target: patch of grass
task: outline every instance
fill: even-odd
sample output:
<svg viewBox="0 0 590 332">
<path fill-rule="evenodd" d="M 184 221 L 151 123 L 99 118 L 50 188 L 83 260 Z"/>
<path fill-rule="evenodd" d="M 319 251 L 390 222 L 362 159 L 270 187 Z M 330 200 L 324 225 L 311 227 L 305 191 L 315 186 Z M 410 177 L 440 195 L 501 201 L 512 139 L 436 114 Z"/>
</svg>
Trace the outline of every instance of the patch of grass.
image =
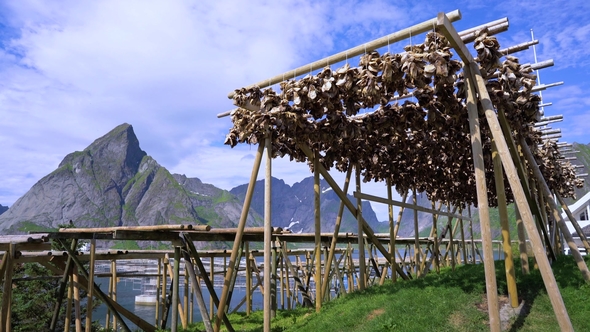
<svg viewBox="0 0 590 332">
<path fill-rule="evenodd" d="M 117 241 L 115 244 L 111 249 L 134 250 L 138 250 L 141 249 L 137 243 L 136 241 L 130 240 L 120 240 L 122 241 Z"/>
<path fill-rule="evenodd" d="M 18 224 L 18 231 L 23 232 L 41 232 L 54 231 L 56 230 L 50 227 L 44 226 L 43 226 L 36 224 L 30 221 L 24 221 Z"/>
<path fill-rule="evenodd" d="M 487 310 L 479 308 L 485 308 L 485 272 L 482 264 L 458 266 L 453 272 L 450 268 L 443 268 L 439 274 L 431 273 L 423 278 L 371 287 L 362 292 L 356 292 L 326 303 L 319 314 L 313 309 L 300 308 L 289 311 L 279 311 L 272 323 L 272 331 L 489 331 Z M 508 331 L 560 331 L 559 327 L 539 271 L 533 271 L 528 275 L 517 274 L 517 285 L 520 299 L 525 301 L 525 308 L 522 315 L 514 318 L 509 322 Z M 561 256 L 552 265 L 555 277 L 568 311 L 569 316 L 576 331 L 585 331 L 590 329 L 590 300 L 590 285 L 586 284 L 571 256 Z M 244 313 L 229 315 L 235 331 L 262 331 L 263 320 L 262 311 L 257 311 L 247 318 Z M 495 261 L 498 290 L 500 295 L 507 295 L 507 287 L 504 275 L 504 261 Z M 193 326 L 189 331 L 203 331 L 203 324 Z"/>
</svg>

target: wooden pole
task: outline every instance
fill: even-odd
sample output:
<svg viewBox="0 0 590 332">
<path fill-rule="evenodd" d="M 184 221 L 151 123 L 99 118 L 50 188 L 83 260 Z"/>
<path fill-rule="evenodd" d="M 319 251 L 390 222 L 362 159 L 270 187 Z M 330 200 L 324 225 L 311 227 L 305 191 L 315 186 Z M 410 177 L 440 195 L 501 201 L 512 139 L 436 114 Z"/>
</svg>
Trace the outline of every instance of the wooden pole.
<svg viewBox="0 0 590 332">
<path fill-rule="evenodd" d="M 162 281 L 161 279 L 162 263 L 162 259 L 158 257 L 157 262 L 157 267 L 156 288 L 156 296 L 155 317 L 155 325 L 158 326 L 160 325 L 160 321 L 161 301 L 161 285 Z"/>
<path fill-rule="evenodd" d="M 314 70 L 323 68 L 356 56 L 411 37 L 431 30 L 437 19 L 432 19 L 421 23 L 399 31 L 364 44 L 311 63 L 298 68 L 254 84 L 253 86 L 258 86 L 262 88 L 270 86 L 283 81 L 287 78 L 291 78 L 308 73 Z M 448 13 L 448 16 L 451 21 L 455 21 L 461 19 L 461 14 L 459 9 Z M 231 92 L 227 98 L 233 98 L 234 92 Z"/>
<path fill-rule="evenodd" d="M 418 215 L 418 210 L 414 208 L 413 210 L 414 226 L 414 251 L 415 273 L 418 278 L 421 276 L 420 265 L 420 247 L 419 238 Z M 417 196 L 415 188 L 412 189 L 413 193 L 412 200 L 414 206 L 418 206 L 417 201 Z"/>
<path fill-rule="evenodd" d="M 389 204 L 388 205 L 389 228 L 390 236 L 390 244 L 389 251 L 391 260 L 395 260 L 395 243 L 396 237 L 395 230 L 396 226 L 394 222 L 393 209 L 393 205 Z M 391 180 L 387 179 L 387 196 L 389 200 L 393 199 L 392 193 L 392 189 Z M 393 282 L 397 282 L 396 272 L 392 267 L 391 272 L 391 278 Z M 386 275 L 386 273 L 383 274 Z"/>
<path fill-rule="evenodd" d="M 245 252 L 244 254 L 246 258 L 246 316 L 250 316 L 252 308 L 251 290 L 252 286 L 252 271 L 250 257 L 249 243 L 247 240 L 244 244 L 244 248 Z"/>
<path fill-rule="evenodd" d="M 265 145 L 260 144 L 258 148 L 253 167 L 241 214 L 237 229 L 232 251 L 230 258 L 230 263 L 229 268 L 225 275 L 223 288 L 215 321 L 214 331 L 219 332 L 221 322 L 225 313 L 224 309 L 226 305 L 230 286 L 230 281 L 232 277 L 236 259 L 238 255 L 238 251 L 240 250 L 245 226 L 249 211 L 260 166 L 262 159 L 263 152 Z"/>
<path fill-rule="evenodd" d="M 523 275 L 529 274 L 529 265 L 527 249 L 526 237 L 524 225 L 517 206 L 516 203 L 514 207 L 515 211 L 515 215 L 517 228 L 518 239 L 519 243 L 519 248 L 521 267 L 521 271 Z"/>
<path fill-rule="evenodd" d="M 359 261 L 359 275 L 358 286 L 361 291 L 365 289 L 365 273 L 366 269 L 365 262 L 365 253 L 364 242 L 362 216 L 362 202 L 360 198 L 357 198 L 357 214 L 356 214 L 358 225 L 358 239 Z M 355 165 L 355 173 L 356 191 L 361 193 L 361 188 L 360 175 L 361 171 L 358 165 Z"/>
<path fill-rule="evenodd" d="M 183 250 L 183 254 L 185 263 L 185 270 L 188 274 L 190 276 L 193 290 L 193 294 L 195 295 L 199 309 L 205 328 L 207 332 L 212 332 L 213 330 L 209 316 L 201 290 L 200 284 L 197 280 L 194 267 L 191 261 L 191 258 L 189 254 L 190 250 L 185 241 L 185 250 Z M 185 308 L 188 308 L 188 303 L 185 302 Z M 189 287 L 186 284 L 185 282 L 185 287 Z M 187 277 L 185 274 L 185 280 Z M 213 310 L 213 307 L 210 309 Z M 186 310 L 185 313 L 186 316 Z"/>
<path fill-rule="evenodd" d="M 81 309 L 80 302 L 79 281 L 77 268 L 74 268 L 72 272 L 72 277 L 74 288 L 74 303 L 75 325 L 75 331 L 77 332 L 81 332 L 82 330 Z M 115 322 L 113 326 L 116 326 Z"/>
<path fill-rule="evenodd" d="M 212 281 L 208 278 L 206 270 L 189 234 L 185 233 L 181 233 L 181 237 L 184 241 L 183 242 L 184 246 L 187 248 L 189 256 L 192 256 L 199 271 L 200 275 L 206 286 L 213 300 L 214 305 L 220 308 L 220 302 L 216 294 Z M 233 332 L 234 330 L 224 310 L 224 314 L 222 318 L 224 323 L 226 327 L 229 332 Z M 200 283 L 195 277 L 196 285 L 198 285 L 198 290 L 193 287 L 194 293 L 197 298 L 202 297 L 202 293 L 200 290 Z M 205 308 L 201 314 L 204 314 L 203 319 L 207 315 L 206 308 L 204 305 L 204 298 L 203 300 L 203 308 Z M 201 306 L 201 300 L 198 299 L 199 302 L 198 305 Z M 213 306 L 209 308 L 213 312 Z M 193 269 L 194 272 L 194 266 Z"/>
<path fill-rule="evenodd" d="M 475 88 L 475 81 L 472 77 L 468 64 L 464 67 L 465 75 L 465 83 L 467 87 L 467 104 L 472 147 L 477 191 L 478 211 L 480 218 L 481 235 L 484 254 L 484 264 L 486 284 L 486 292 L 488 304 L 488 309 L 490 325 L 490 330 L 496 332 L 501 332 L 501 324 L 498 306 L 498 298 L 493 254 L 490 221 L 489 216 L 488 199 L 485 178 L 485 169 L 481 142 L 481 137 Z"/>
<path fill-rule="evenodd" d="M 173 280 L 172 297 L 172 301 L 171 305 L 172 309 L 171 326 L 171 332 L 175 332 L 178 331 L 178 326 L 179 324 L 178 317 L 182 310 L 179 310 L 179 274 L 180 252 L 180 248 L 176 244 L 174 247 L 174 261 L 173 274 L 172 278 Z"/>
<path fill-rule="evenodd" d="M 263 307 L 264 311 L 263 330 L 265 332 L 270 332 L 272 315 L 271 311 L 272 307 L 271 290 L 271 252 L 272 230 L 271 207 L 271 191 L 272 187 L 271 183 L 272 179 L 272 147 L 270 133 L 267 126 L 267 132 L 265 140 L 265 156 L 266 160 L 265 179 L 264 202 L 264 225 L 265 229 L 264 236 L 264 303 Z"/>
<path fill-rule="evenodd" d="M 90 242 L 90 261 L 88 281 L 87 305 L 86 320 L 86 326 L 85 328 L 86 332 L 91 332 L 92 328 L 92 320 L 94 289 L 93 284 L 94 286 L 94 277 L 95 259 L 96 241 L 93 237 Z"/>
<path fill-rule="evenodd" d="M 465 235 L 463 222 L 463 218 L 459 218 L 459 222 L 461 231 L 461 241 L 463 260 L 463 264 L 466 265 L 467 265 L 467 250 L 465 240 Z M 460 214 L 462 214 L 462 212 L 464 211 L 460 210 Z"/>
<path fill-rule="evenodd" d="M 433 250 L 434 264 L 436 272 L 439 273 L 440 271 L 440 264 L 439 259 L 440 251 L 439 253 L 438 228 L 437 222 L 438 220 L 438 215 L 436 214 L 432 214 L 432 220 L 433 224 L 432 227 L 431 232 L 433 239 Z M 435 202 L 431 202 L 431 208 L 435 210 Z M 451 233 L 451 249 L 452 247 L 452 231 Z M 447 217 L 450 223 L 451 218 Z M 439 205 L 439 209 L 440 211 L 440 207 Z"/>
<path fill-rule="evenodd" d="M 320 184 L 319 161 L 319 152 L 315 151 L 313 162 L 314 168 L 314 197 L 315 237 L 315 272 L 314 277 L 316 293 L 316 312 L 320 312 L 322 305 L 323 296 L 321 283 L 322 279 L 321 272 L 322 259 L 321 240 L 321 226 L 320 203 Z"/>
<path fill-rule="evenodd" d="M 72 312 L 73 296 L 73 278 L 70 270 L 69 276 L 69 280 L 67 298 L 66 310 L 64 326 L 64 332 L 68 332 L 70 331 L 71 321 Z M 108 323 L 109 323 L 110 310 L 109 309 L 107 316 L 107 318 L 105 328 L 109 329 Z"/>
<path fill-rule="evenodd" d="M 215 267 L 214 257 L 210 257 L 210 279 L 213 284 L 214 284 L 214 275 L 215 277 L 214 268 L 215 270 L 214 265 Z M 213 294 L 210 292 L 209 296 L 210 300 L 210 308 L 214 308 Z M 210 319 L 213 320 L 213 316 L 214 310 L 210 310 Z"/>
<path fill-rule="evenodd" d="M 56 325 L 59 318 L 59 314 L 61 307 L 63 296 L 67 283 L 69 276 L 73 263 L 69 256 L 63 274 L 56 297 L 56 302 L 54 306 L 53 314 L 49 329 L 51 331 L 55 331 Z M 71 244 L 72 250 L 75 250 L 78 242 L 77 239 L 74 239 Z"/>
<path fill-rule="evenodd" d="M 513 192 L 531 240 L 537 261 L 539 266 L 560 327 L 564 331 L 572 331 L 573 328 L 557 286 L 548 261 L 543 249 L 541 239 L 535 227 L 530 208 L 526 201 L 526 196 L 516 173 L 515 161 L 510 158 L 508 148 L 487 91 L 484 80 L 478 68 L 471 55 L 466 49 L 465 45 L 460 41 L 454 28 L 441 12 L 437 26 L 442 28 L 443 32 L 465 63 L 466 75 L 466 80 L 470 85 L 471 95 L 475 95 L 473 80 L 477 90 L 492 136 L 496 143 L 505 171 Z M 499 331 L 500 327 L 495 317 L 492 326 Z M 492 308 L 497 302 L 488 301 L 488 307 Z M 475 99 L 469 103 L 475 106 Z M 476 107 L 474 115 L 477 116 Z"/>
<path fill-rule="evenodd" d="M 503 173 L 502 167 L 502 163 L 499 156 L 495 142 L 492 140 L 492 158 L 494 169 L 496 192 L 498 203 L 499 216 L 502 230 L 502 242 L 505 260 L 505 271 L 509 296 L 512 308 L 515 308 L 519 306 L 517 287 L 511 244 L 511 240 L 509 228 L 507 207 Z"/>
<path fill-rule="evenodd" d="M 7 261 L 6 262 L 3 292 L 2 297 L 2 304 L 0 320 L 0 332 L 8 332 L 12 331 L 11 321 L 10 320 L 11 312 L 12 290 L 12 282 L 14 270 L 14 258 L 16 250 L 16 245 L 10 242 L 8 250 L 4 255 L 3 260 Z"/>
</svg>

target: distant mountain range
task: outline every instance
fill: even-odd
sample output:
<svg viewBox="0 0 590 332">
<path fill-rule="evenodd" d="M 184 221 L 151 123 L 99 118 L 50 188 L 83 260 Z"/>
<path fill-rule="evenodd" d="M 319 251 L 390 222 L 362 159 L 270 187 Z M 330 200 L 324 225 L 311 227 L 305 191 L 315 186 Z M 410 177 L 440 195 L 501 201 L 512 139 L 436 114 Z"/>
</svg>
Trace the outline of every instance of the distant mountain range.
<svg viewBox="0 0 590 332">
<path fill-rule="evenodd" d="M 130 124 L 122 124 L 95 141 L 84 150 L 71 153 L 64 158 L 57 169 L 40 180 L 10 208 L 0 205 L 0 234 L 15 234 L 52 229 L 71 220 L 79 227 L 129 226 L 185 223 L 209 225 L 220 228 L 237 226 L 247 188 L 245 184 L 226 191 L 198 179 L 171 173 L 140 148 L 139 142 Z M 314 232 L 313 178 L 309 177 L 291 186 L 276 178 L 272 178 L 272 226 L 288 228 L 294 232 Z M 340 200 L 323 179 L 320 184 L 321 188 L 321 218 L 322 232 L 333 232 Z M 264 214 L 264 184 L 262 180 L 257 182 L 249 215 L 246 226 L 262 226 Z M 363 202 L 363 216 L 375 232 L 388 232 L 388 222 L 379 222 L 369 202 Z M 590 145 L 573 144 L 578 158 L 573 164 L 585 165 L 578 173 L 587 173 L 590 162 Z M 414 234 L 413 211 L 408 209 L 403 214 L 399 235 L 403 238 Z M 340 232 L 357 232 L 357 219 L 345 208 Z M 432 215 L 424 213 L 418 213 L 419 232 L 428 232 L 432 223 Z M 418 204 L 430 208 L 431 204 L 425 195 L 418 194 Z M 578 191 L 578 198 L 590 189 L 586 182 L 586 187 Z M 474 232 L 479 233 L 479 225 L 474 223 Z M 349 195 L 352 202 L 357 201 Z"/>
<path fill-rule="evenodd" d="M 171 173 L 141 149 L 131 124 L 122 124 L 94 142 L 84 150 L 71 153 L 65 157 L 56 170 L 41 179 L 7 211 L 0 215 L 0 234 L 16 234 L 51 229 L 72 220 L 77 227 L 93 227 L 174 224 L 180 223 L 207 224 L 213 227 L 236 227 L 240 216 L 247 185 L 241 185 L 228 192 L 198 179 Z M 312 232 L 314 228 L 313 195 L 313 178 L 309 177 L 291 186 L 278 179 L 273 179 L 273 226 L 290 227 L 296 232 Z M 339 204 L 337 196 L 328 189 L 328 185 L 322 181 L 321 210 L 323 232 L 333 231 Z M 246 226 L 263 226 L 263 183 L 258 181 L 254 198 Z M 346 210 L 341 231 L 354 232 L 357 228 L 356 219 Z M 378 226 L 377 218 L 369 203 L 365 202 L 363 206 L 364 217 L 371 225 Z"/>
</svg>

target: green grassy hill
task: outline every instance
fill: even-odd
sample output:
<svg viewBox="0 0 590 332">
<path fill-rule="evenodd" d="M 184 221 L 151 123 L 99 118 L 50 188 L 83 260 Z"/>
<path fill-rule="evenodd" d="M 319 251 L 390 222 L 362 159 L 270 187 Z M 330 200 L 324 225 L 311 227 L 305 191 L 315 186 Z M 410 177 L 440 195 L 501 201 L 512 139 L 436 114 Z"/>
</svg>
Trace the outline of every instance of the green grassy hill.
<svg viewBox="0 0 590 332">
<path fill-rule="evenodd" d="M 292 311 L 280 311 L 273 322 L 272 331 L 427 331 L 489 331 L 485 286 L 484 269 L 482 264 L 461 266 L 454 271 L 443 269 L 440 274 L 432 273 L 420 279 L 372 287 L 362 292 L 357 292 L 326 303 L 318 315 L 313 309 L 300 308 Z M 560 331 L 539 271 L 534 271 L 529 275 L 521 275 L 517 264 L 517 279 L 519 298 L 524 302 L 521 314 L 505 321 L 502 328 L 507 331 Z M 585 284 L 571 256 L 560 256 L 558 261 L 553 263 L 553 270 L 575 331 L 590 331 L 590 285 Z M 263 317 L 261 312 L 256 312 L 249 317 L 242 314 L 236 314 L 229 316 L 236 331 L 262 331 Z M 507 303 L 503 261 L 496 261 L 496 272 L 501 303 Z M 203 327 L 193 326 L 189 331 L 200 331 Z"/>
</svg>

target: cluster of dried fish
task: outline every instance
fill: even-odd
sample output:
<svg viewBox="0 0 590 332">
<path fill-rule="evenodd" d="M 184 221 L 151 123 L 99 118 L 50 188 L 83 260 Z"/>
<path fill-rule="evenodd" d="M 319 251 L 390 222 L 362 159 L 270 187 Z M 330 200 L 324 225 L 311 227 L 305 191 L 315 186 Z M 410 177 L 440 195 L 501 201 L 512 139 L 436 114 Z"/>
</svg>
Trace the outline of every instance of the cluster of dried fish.
<svg viewBox="0 0 590 332">
<path fill-rule="evenodd" d="M 518 141 L 523 136 L 528 143 L 542 170 L 544 176 L 550 188 L 557 191 L 564 197 L 575 197 L 574 187 L 583 187 L 583 179 L 576 178 L 575 168 L 568 162 L 564 162 L 555 142 L 550 141 L 542 142 L 541 133 L 532 125 L 540 119 L 539 107 L 540 97 L 531 93 L 537 78 L 530 65 L 520 65 L 518 58 L 507 55 L 504 61 L 500 63 L 499 45 L 495 37 L 490 37 L 484 32 L 476 39 L 475 46 L 478 53 L 479 65 L 483 75 L 487 75 L 487 88 L 492 102 L 497 110 L 505 115 L 513 131 L 512 133 Z"/>
<path fill-rule="evenodd" d="M 298 145 L 307 145 L 320 153 L 320 162 L 328 169 L 335 167 L 342 172 L 354 164 L 361 169 L 365 181 L 377 181 L 390 180 L 400 193 L 413 188 L 426 193 L 430 199 L 447 202 L 457 206 L 476 203 L 475 183 L 467 112 L 465 106 L 465 95 L 462 91 L 461 62 L 453 59 L 450 44 L 442 35 L 432 32 L 427 34 L 424 44 L 409 46 L 400 54 L 370 52 L 361 57 L 359 67 L 350 67 L 348 63 L 337 70 L 326 68 L 316 75 L 282 82 L 280 94 L 270 89 L 253 88 L 236 90 L 234 100 L 241 108 L 233 112 L 232 119 L 234 125 L 227 136 L 225 143 L 234 146 L 239 143 L 258 144 L 270 132 L 274 156 L 289 155 L 292 160 L 308 161 Z M 522 68 L 514 57 L 500 64 L 499 43 L 483 33 L 476 43 L 480 66 L 490 80 L 488 87 L 495 105 L 504 109 L 515 133 L 537 143 L 539 137 L 532 129 L 531 121 L 538 112 L 538 97 L 530 93 L 534 80 L 527 68 Z M 489 130 L 482 126 L 483 143 L 490 203 L 495 205 L 495 199 Z M 418 102 L 390 103 L 394 97 L 411 94 L 416 98 Z M 372 111 L 368 113 L 359 114 L 360 110 Z"/>
<path fill-rule="evenodd" d="M 547 141 L 538 148 L 535 157 L 542 173 L 550 188 L 555 190 L 563 197 L 575 197 L 574 187 L 582 188 L 584 184 L 584 180 L 576 177 L 576 173 L 575 170 L 569 161 L 562 159 L 556 143 L 552 141 Z"/>
</svg>

